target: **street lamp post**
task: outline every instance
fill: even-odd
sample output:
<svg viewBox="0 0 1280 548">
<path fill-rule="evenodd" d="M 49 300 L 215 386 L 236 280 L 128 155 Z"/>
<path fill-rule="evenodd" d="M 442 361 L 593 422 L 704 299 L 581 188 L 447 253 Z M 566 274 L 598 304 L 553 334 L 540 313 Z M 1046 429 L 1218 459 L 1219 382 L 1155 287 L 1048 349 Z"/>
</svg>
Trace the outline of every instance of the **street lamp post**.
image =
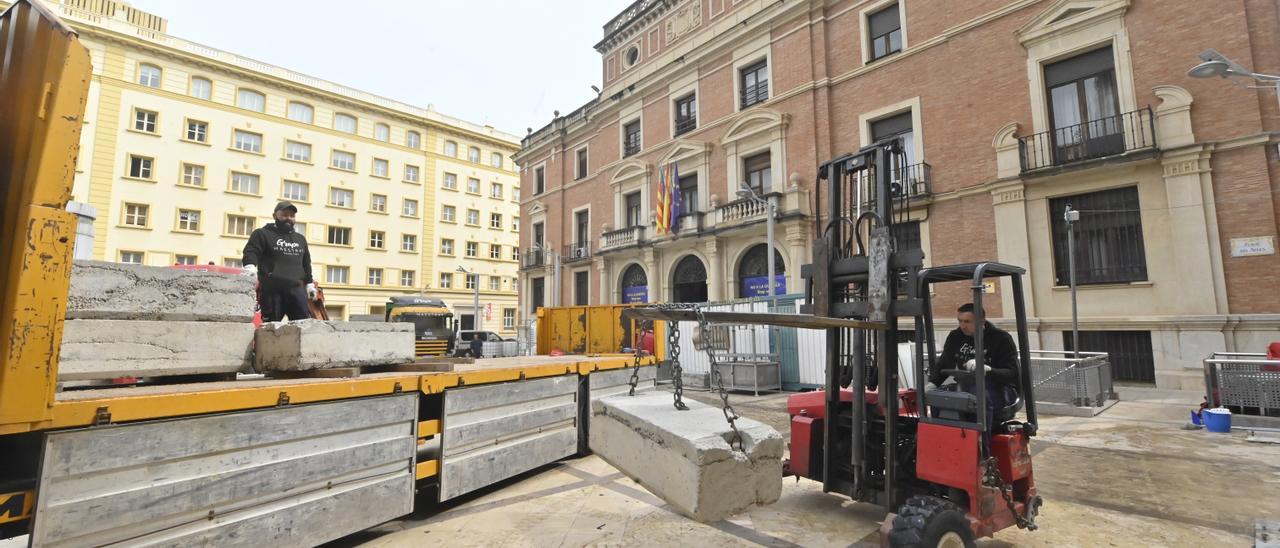
<svg viewBox="0 0 1280 548">
<path fill-rule="evenodd" d="M 1072 209 L 1071 205 L 1067 203 L 1064 213 L 1064 220 L 1067 226 L 1068 265 L 1069 269 L 1069 283 L 1071 296 L 1072 316 L 1072 325 L 1073 357 L 1078 359 L 1080 350 L 1078 324 L 1077 292 L 1075 260 L 1074 231 L 1074 223 L 1079 220 L 1079 211 Z"/>
<path fill-rule="evenodd" d="M 1188 70 L 1188 76 L 1195 78 L 1208 78 L 1217 77 L 1226 78 L 1235 76 L 1249 78 L 1259 82 L 1266 82 L 1268 86 L 1253 86 L 1272 89 L 1277 95 L 1278 104 L 1280 104 L 1280 76 L 1253 72 L 1222 55 L 1213 48 L 1208 48 L 1198 56 L 1203 61 Z"/>
<path fill-rule="evenodd" d="M 776 207 L 772 197 L 762 197 L 744 182 L 736 193 L 739 197 L 751 200 L 752 202 L 765 205 L 766 209 L 767 267 L 768 273 L 768 293 L 771 308 L 776 308 L 775 269 L 775 250 L 774 227 Z"/>
<path fill-rule="evenodd" d="M 482 319 L 479 301 L 479 291 L 480 285 L 478 275 L 474 271 L 469 271 L 460 265 L 456 271 L 462 273 L 466 276 L 474 276 L 473 289 L 473 329 L 477 331 L 481 330 L 482 323 Z"/>
</svg>

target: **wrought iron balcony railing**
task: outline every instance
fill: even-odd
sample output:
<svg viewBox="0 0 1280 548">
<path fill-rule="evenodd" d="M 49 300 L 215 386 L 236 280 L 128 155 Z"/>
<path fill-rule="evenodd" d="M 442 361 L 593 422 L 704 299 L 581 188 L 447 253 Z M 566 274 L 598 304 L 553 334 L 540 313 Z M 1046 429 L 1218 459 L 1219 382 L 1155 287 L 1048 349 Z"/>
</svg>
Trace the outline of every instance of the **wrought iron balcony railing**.
<svg viewBox="0 0 1280 548">
<path fill-rule="evenodd" d="M 521 264 L 523 268 L 530 269 L 540 267 L 546 265 L 546 254 L 543 250 L 535 248 L 530 248 L 524 250 L 521 254 Z"/>
<path fill-rule="evenodd" d="M 762 81 L 754 85 L 744 87 L 741 91 L 740 98 L 740 108 L 746 108 L 769 99 L 769 89 L 767 81 Z"/>
<path fill-rule="evenodd" d="M 927 163 L 922 162 L 902 167 L 891 167 L 890 190 L 895 200 L 901 202 L 925 198 L 932 195 L 931 172 L 931 166 Z M 864 208 L 868 209 L 874 206 L 875 201 L 873 170 L 864 170 L 856 174 L 857 183 L 861 189 L 861 198 Z"/>
<path fill-rule="evenodd" d="M 1082 123 L 1058 128 L 1021 138 L 1019 143 L 1022 172 L 1027 172 L 1045 168 L 1063 166 L 1081 162 L 1156 148 L 1153 111 L 1149 106 L 1135 111 L 1100 118 Z"/>
<path fill-rule="evenodd" d="M 694 130 L 697 126 L 697 122 L 696 117 L 691 116 L 687 117 L 678 117 L 675 119 L 674 130 L 674 134 L 677 136 Z"/>
<path fill-rule="evenodd" d="M 627 134 L 624 140 L 624 145 L 623 156 L 628 157 L 637 154 L 641 149 L 641 143 L 640 134 L 638 133 Z"/>
<path fill-rule="evenodd" d="M 569 263 L 591 258 L 591 242 L 585 241 L 564 246 L 562 252 L 562 262 Z"/>
</svg>

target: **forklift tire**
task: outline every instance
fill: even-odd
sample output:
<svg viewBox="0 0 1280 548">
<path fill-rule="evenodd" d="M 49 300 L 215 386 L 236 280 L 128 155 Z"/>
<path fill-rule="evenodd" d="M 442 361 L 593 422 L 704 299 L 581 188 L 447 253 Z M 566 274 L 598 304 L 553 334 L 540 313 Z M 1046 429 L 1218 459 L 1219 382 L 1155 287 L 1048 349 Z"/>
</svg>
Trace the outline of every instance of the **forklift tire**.
<svg viewBox="0 0 1280 548">
<path fill-rule="evenodd" d="M 965 512 L 955 504 L 940 498 L 929 496 L 915 496 L 908 499 L 899 509 L 888 538 L 890 546 L 908 548 L 975 548 L 975 538 Z"/>
</svg>

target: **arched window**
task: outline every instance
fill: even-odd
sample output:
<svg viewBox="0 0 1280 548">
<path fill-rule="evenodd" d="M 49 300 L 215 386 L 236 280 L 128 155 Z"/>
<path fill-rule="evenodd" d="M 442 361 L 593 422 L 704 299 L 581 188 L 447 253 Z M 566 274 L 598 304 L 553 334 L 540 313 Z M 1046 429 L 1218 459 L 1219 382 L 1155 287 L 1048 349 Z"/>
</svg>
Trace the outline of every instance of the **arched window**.
<svg viewBox="0 0 1280 548">
<path fill-rule="evenodd" d="M 201 99 L 210 100 L 212 92 L 212 83 L 209 79 L 201 77 L 192 77 L 190 80 L 190 87 L 189 91 L 191 96 Z"/>
<path fill-rule="evenodd" d="M 480 163 L 480 149 L 477 147 L 469 147 L 468 152 L 468 161 L 475 163 Z"/>
<path fill-rule="evenodd" d="M 421 145 L 421 138 L 419 133 L 415 131 L 408 131 L 406 134 L 406 146 L 410 148 L 419 148 Z"/>
<path fill-rule="evenodd" d="M 258 112 L 263 112 L 265 109 L 265 95 L 257 91 L 249 89 L 240 89 L 237 96 L 237 106 L 241 108 Z"/>
<path fill-rule="evenodd" d="M 647 277 L 642 267 L 638 264 L 631 264 L 623 273 L 621 280 L 622 303 L 644 303 L 648 302 L 648 298 Z"/>
<path fill-rule="evenodd" d="M 696 255 L 687 255 L 677 263 L 673 274 L 672 285 L 672 302 L 706 302 L 708 295 L 708 279 L 705 265 Z"/>
<path fill-rule="evenodd" d="M 452 141 L 446 141 L 444 144 L 444 156 L 457 157 L 457 143 Z"/>
<path fill-rule="evenodd" d="M 344 132 L 354 134 L 357 132 L 357 119 L 353 116 L 342 113 L 336 113 L 334 117 L 334 129 Z"/>
<path fill-rule="evenodd" d="M 162 71 L 159 66 L 144 63 L 139 65 L 139 77 L 138 84 L 153 88 L 159 88 L 161 84 Z"/>
<path fill-rule="evenodd" d="M 289 119 L 308 124 L 313 123 L 314 117 L 314 111 L 313 107 L 305 103 L 293 101 L 289 103 L 287 115 Z"/>
<path fill-rule="evenodd" d="M 377 123 L 374 129 L 374 135 L 375 139 L 386 142 L 390 141 L 389 140 L 390 129 L 387 124 Z"/>
<path fill-rule="evenodd" d="M 768 296 L 768 268 L 767 261 L 768 245 L 763 243 L 750 248 L 742 257 L 737 268 L 737 276 L 739 284 L 738 297 L 747 297 Z M 785 266 L 780 253 L 775 248 L 774 252 L 775 272 L 775 294 L 785 294 Z"/>
<path fill-rule="evenodd" d="M 499 168 L 503 168 L 503 158 L 501 153 L 497 152 L 492 152 L 490 158 L 490 164 L 492 167 Z"/>
</svg>

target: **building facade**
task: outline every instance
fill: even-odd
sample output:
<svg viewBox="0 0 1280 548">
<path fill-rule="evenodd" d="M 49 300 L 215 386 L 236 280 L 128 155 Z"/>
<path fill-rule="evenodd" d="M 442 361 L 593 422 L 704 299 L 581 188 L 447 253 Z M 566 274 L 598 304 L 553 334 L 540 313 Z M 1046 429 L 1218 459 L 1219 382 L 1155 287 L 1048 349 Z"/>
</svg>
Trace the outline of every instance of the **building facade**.
<svg viewBox="0 0 1280 548">
<path fill-rule="evenodd" d="M 893 177 L 905 222 L 895 236 L 899 246 L 923 249 L 927 266 L 995 259 L 1029 269 L 1027 297 L 1034 347 L 1058 350 L 1070 344 L 1071 311 L 1065 207 L 1081 212 L 1075 228 L 1081 347 L 1111 352 L 1117 379 L 1188 389 L 1201 385 L 1200 360 L 1213 351 L 1260 351 L 1280 336 L 1280 259 L 1275 252 L 1280 182 L 1277 92 L 1187 77 L 1200 52 L 1211 47 L 1260 73 L 1280 72 L 1280 15 L 1274 1 L 1235 0 L 1210 4 L 1164 0 L 986 0 L 955 3 L 918 0 L 638 0 L 606 25 L 599 44 L 603 86 L 597 98 L 525 137 L 517 157 L 523 188 L 522 316 L 548 304 L 722 300 L 758 294 L 765 257 L 765 208 L 738 194 L 744 184 L 777 203 L 776 258 L 788 293 L 802 293 L 801 273 L 827 206 L 815 187 L 819 164 L 886 138 L 900 138 L 904 148 Z M 657 234 L 651 217 L 660 174 L 676 163 L 685 202 L 677 234 Z M 964 287 L 938 287 L 934 311 L 944 319 L 966 299 Z M 1011 316 L 1009 285 L 997 285 L 986 300 L 990 316 Z"/>
<path fill-rule="evenodd" d="M 298 226 L 310 243 L 315 280 L 324 288 L 331 319 L 383 314 L 390 295 L 417 294 L 442 298 L 469 329 L 475 316 L 473 286 L 480 286 L 481 328 L 515 335 L 519 179 L 510 156 L 518 150 L 517 137 L 506 133 L 295 72 L 166 34 L 166 20 L 112 0 L 62 0 L 49 6 L 79 31 L 82 43 L 90 49 L 94 69 L 72 199 L 94 212 L 92 249 L 78 249 L 78 256 L 151 265 L 210 264 L 238 266 L 249 232 L 270 221 L 274 203 L 287 199 L 298 206 Z"/>
</svg>

